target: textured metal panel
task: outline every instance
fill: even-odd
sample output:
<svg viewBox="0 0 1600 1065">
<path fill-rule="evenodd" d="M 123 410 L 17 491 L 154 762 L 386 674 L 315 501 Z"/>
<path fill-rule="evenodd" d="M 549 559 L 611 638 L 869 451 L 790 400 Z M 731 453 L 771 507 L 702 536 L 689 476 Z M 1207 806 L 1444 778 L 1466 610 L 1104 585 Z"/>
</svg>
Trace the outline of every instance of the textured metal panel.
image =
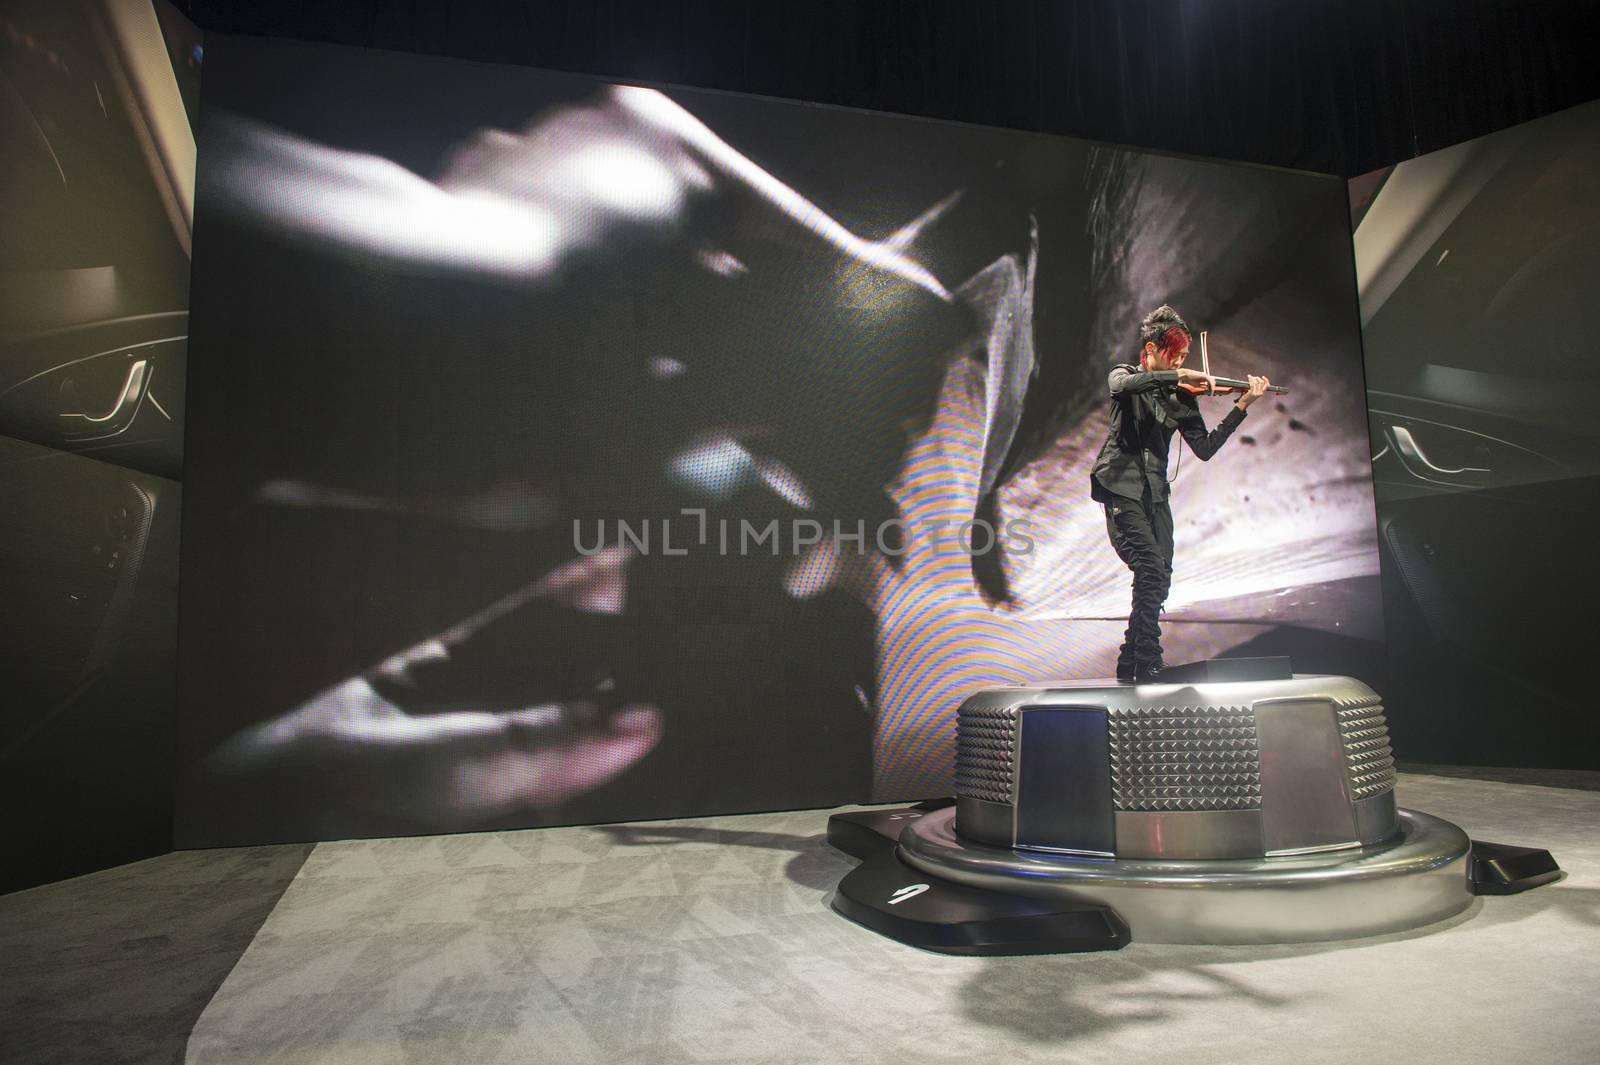
<svg viewBox="0 0 1600 1065">
<path fill-rule="evenodd" d="M 1392 754 L 1384 709 L 1375 697 L 1370 700 L 1361 699 L 1336 701 L 1338 721 L 1345 752 L 1351 797 L 1358 802 L 1392 790 L 1396 779 L 1395 761 Z"/>
<path fill-rule="evenodd" d="M 1010 805 L 1014 800 L 1014 777 L 1017 725 L 1017 707 L 1013 705 L 986 705 L 982 700 L 974 699 L 961 707 L 957 717 L 957 742 L 955 772 L 956 795 Z"/>
<path fill-rule="evenodd" d="M 957 796 L 1017 812 L 1018 723 L 1030 709 L 1065 706 L 1106 708 L 1114 815 L 1254 813 L 1261 818 L 1262 850 L 1279 856 L 1383 842 L 1393 836 L 1393 760 L 1379 695 L 1356 679 L 1333 676 L 1297 676 L 1286 680 L 1216 681 L 1128 686 L 1098 681 L 1075 681 L 986 689 L 969 697 L 958 712 Z M 1219 821 L 1203 832 L 1188 821 L 1127 820 L 1126 844 L 1151 857 L 1184 852 L 1198 858 L 1208 837 L 1224 850 L 1214 858 L 1243 853 L 1243 818 Z M 1281 719 L 1283 704 L 1319 704 L 1322 724 L 1308 732 L 1280 722 L 1271 752 L 1259 719 Z M 1279 788 L 1265 789 L 1263 762 L 1270 758 Z M 1004 840 L 1015 845 L 1014 831 Z"/>
<path fill-rule="evenodd" d="M 1267 700 L 1254 705 L 1261 756 L 1261 779 L 1264 841 L 1268 855 L 1357 845 L 1358 837 L 1348 791 L 1346 765 L 1333 702 L 1325 699 Z"/>
<path fill-rule="evenodd" d="M 1214 859 L 1259 858 L 1265 854 L 1261 813 L 1257 810 L 1234 810 L 1230 811 L 1164 812 L 1120 811 L 1115 814 L 1116 837 L 1115 852 L 1122 859 Z"/>
<path fill-rule="evenodd" d="M 1113 800 L 1117 811 L 1191 811 L 1260 809 L 1261 781 L 1255 718 L 1249 708 L 1233 706 L 1119 706 L 1109 710 Z"/>
</svg>

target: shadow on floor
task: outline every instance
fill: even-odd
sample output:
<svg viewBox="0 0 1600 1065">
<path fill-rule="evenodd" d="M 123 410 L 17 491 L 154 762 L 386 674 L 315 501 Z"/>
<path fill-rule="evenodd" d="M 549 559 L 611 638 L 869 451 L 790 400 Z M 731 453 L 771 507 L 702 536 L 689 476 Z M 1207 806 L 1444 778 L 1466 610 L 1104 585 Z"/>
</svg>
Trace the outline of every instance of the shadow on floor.
<svg viewBox="0 0 1600 1065">
<path fill-rule="evenodd" d="M 1600 925 L 1600 889 L 1546 886 L 1513 897 L 1477 897 L 1461 914 L 1427 926 L 1386 935 L 1339 941 L 1275 945 L 1227 946 L 1139 944 L 1135 928 L 1133 945 L 1115 954 L 980 959 L 962 988 L 963 1013 L 975 1024 L 1005 1029 L 1032 1043 L 1048 1044 L 1077 1042 L 1129 1026 L 1171 1023 L 1211 1002 L 1242 1001 L 1267 1010 L 1283 1010 L 1286 1024 L 1319 995 L 1303 991 L 1283 992 L 1230 975 L 1229 969 L 1240 964 L 1351 952 L 1351 979 L 1359 979 L 1363 963 L 1358 952 L 1376 945 L 1433 937 L 1470 924 L 1476 932 L 1525 921 L 1555 909 L 1584 924 Z"/>
<path fill-rule="evenodd" d="M 1225 1001 L 1242 1001 L 1292 1017 L 1292 1010 L 1308 1005 L 1306 992 L 1280 993 L 1232 975 L 1227 969 L 1240 963 L 1323 955 L 1440 934 L 1469 923 L 1481 928 L 1523 921 L 1555 907 L 1588 924 L 1600 924 L 1600 890 L 1568 887 L 1556 892 L 1547 887 L 1509 898 L 1479 898 L 1457 916 L 1419 929 L 1347 941 L 1257 946 L 1209 946 L 1138 944 L 1118 953 L 971 959 L 961 995 L 964 1015 L 974 1024 L 1006 1030 L 1029 1042 L 1044 1045 L 1089 1041 L 1098 1035 L 1133 1026 L 1166 1023 L 1195 1008 Z M 791 881 L 828 893 L 857 862 L 828 846 L 825 836 L 742 831 L 683 825 L 605 826 L 618 845 L 711 844 L 792 851 L 796 856 L 784 870 Z"/>
<path fill-rule="evenodd" d="M 831 891 L 846 872 L 856 864 L 855 860 L 828 846 L 825 834 L 802 835 L 768 832 L 754 832 L 689 826 L 644 824 L 597 826 L 620 846 L 642 846 L 692 843 L 742 846 L 794 852 L 795 857 L 785 868 L 785 875 L 794 883 L 819 891 Z"/>
<path fill-rule="evenodd" d="M 978 959 L 978 967 L 966 980 L 960 997 L 966 1017 L 977 1025 L 1002 1028 L 1032 1043 L 1047 1044 L 1093 1041 L 1096 1036 L 1137 1025 L 1166 1024 L 1210 1003 L 1246 1002 L 1260 1009 L 1284 1010 L 1286 1023 L 1297 1010 L 1312 1004 L 1306 992 L 1281 993 L 1233 976 L 1226 969 L 1244 963 L 1322 955 L 1437 934 L 1479 918 L 1486 907 L 1477 899 L 1463 913 L 1421 929 L 1348 941 L 1291 944 L 1222 946 L 1143 944 L 1136 942 L 1119 953 Z"/>
<path fill-rule="evenodd" d="M 201 1014 L 296 875 L 314 845 L 304 844 L 176 853 L 0 897 L 0 1041 L 6 1060 L 33 1063 L 183 1063 L 188 1038 Z"/>
</svg>

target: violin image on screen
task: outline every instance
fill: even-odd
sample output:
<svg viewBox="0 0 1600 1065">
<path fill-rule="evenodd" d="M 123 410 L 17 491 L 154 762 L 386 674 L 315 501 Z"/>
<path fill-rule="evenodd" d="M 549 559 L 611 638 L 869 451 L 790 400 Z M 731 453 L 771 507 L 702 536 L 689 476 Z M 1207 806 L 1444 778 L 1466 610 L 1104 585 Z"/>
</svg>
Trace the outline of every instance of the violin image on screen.
<svg viewBox="0 0 1600 1065">
<path fill-rule="evenodd" d="M 1204 386 L 1183 382 L 1177 386 L 1192 394 L 1201 395 L 1225 395 L 1239 393 L 1249 390 L 1250 385 L 1249 381 L 1222 376 L 1213 375 L 1210 367 L 1207 342 L 1207 331 L 1203 330 L 1199 334 L 1201 372 L 1212 376 L 1216 386 L 1214 390 L 1208 392 Z M 1289 388 L 1278 385 L 1269 385 L 1267 391 L 1278 394 L 1288 394 Z"/>
</svg>

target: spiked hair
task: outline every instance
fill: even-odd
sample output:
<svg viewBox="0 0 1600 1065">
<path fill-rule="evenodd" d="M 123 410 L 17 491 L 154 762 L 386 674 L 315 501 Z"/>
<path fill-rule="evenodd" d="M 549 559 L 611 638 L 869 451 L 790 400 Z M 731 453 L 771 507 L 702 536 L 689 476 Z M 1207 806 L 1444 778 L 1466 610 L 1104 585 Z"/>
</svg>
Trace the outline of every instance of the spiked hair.
<svg viewBox="0 0 1600 1065">
<path fill-rule="evenodd" d="M 1160 352 L 1167 354 L 1175 353 L 1192 338 L 1187 325 L 1178 312 L 1169 305 L 1163 304 L 1145 317 L 1141 323 L 1138 338 L 1138 351 L 1142 353 L 1146 343 L 1154 343 Z"/>
</svg>

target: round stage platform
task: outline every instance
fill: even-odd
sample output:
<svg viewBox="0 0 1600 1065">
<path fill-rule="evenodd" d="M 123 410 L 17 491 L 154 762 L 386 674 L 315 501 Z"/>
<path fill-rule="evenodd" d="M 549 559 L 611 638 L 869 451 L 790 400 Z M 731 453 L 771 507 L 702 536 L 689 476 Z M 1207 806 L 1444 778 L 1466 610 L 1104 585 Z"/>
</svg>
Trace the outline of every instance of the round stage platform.
<svg viewBox="0 0 1600 1065">
<path fill-rule="evenodd" d="M 1111 907 L 1145 943 L 1257 944 L 1342 939 L 1392 932 L 1441 920 L 1463 911 L 1474 898 L 1467 868 L 1472 846 L 1465 833 L 1448 822 L 1415 811 L 1399 810 L 1400 835 L 1384 845 L 1249 859 L 1118 859 L 1002 848 L 961 838 L 955 831 L 956 807 L 945 807 L 910 821 L 899 835 L 899 860 L 921 873 L 965 886 L 1064 904 L 1093 904 Z"/>
<path fill-rule="evenodd" d="M 1546 851 L 1473 841 L 1455 824 L 1395 805 L 1395 770 L 1384 709 L 1376 692 L 1352 677 L 1293 674 L 1286 659 L 1234 659 L 1177 667 L 1161 683 L 1130 685 L 1101 679 L 981 689 L 956 712 L 955 797 L 900 810 L 837 814 L 830 818 L 829 841 L 864 861 L 838 887 L 833 908 L 880 933 L 930 950 L 969 955 L 1115 950 L 1132 941 L 1183 944 L 1269 944 L 1353 939 L 1425 926 L 1466 911 L 1476 895 L 1514 893 L 1560 877 L 1558 866 Z"/>
</svg>

